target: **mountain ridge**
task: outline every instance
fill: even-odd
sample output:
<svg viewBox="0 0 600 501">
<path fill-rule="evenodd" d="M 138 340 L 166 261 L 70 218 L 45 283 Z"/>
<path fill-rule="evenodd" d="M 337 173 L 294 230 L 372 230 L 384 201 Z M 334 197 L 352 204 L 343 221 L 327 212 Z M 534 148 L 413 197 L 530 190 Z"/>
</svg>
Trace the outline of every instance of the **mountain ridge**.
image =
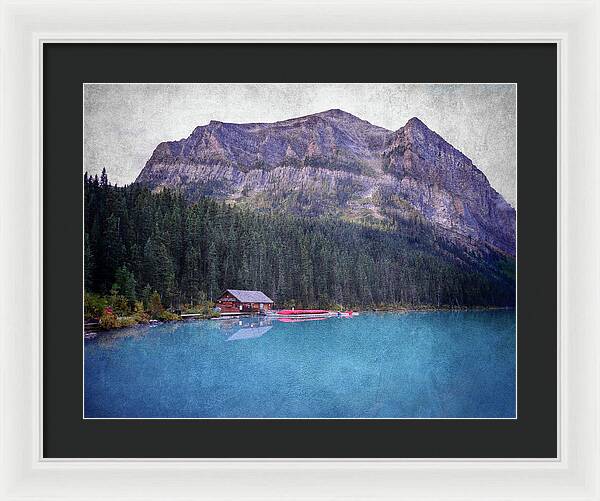
<svg viewBox="0 0 600 501">
<path fill-rule="evenodd" d="M 465 245 L 482 244 L 515 256 L 516 211 L 490 184 L 483 172 L 465 155 L 416 117 L 410 118 L 403 127 L 393 131 L 377 126 L 339 109 L 330 110 L 271 123 L 238 124 L 216 121 L 195 128 L 187 138 L 159 143 L 135 181 L 157 192 L 165 188 L 181 189 L 190 201 L 206 196 L 261 208 L 277 209 L 310 216 L 333 215 L 349 220 L 369 220 L 376 221 L 422 217 L 453 238 L 462 239 Z"/>
</svg>

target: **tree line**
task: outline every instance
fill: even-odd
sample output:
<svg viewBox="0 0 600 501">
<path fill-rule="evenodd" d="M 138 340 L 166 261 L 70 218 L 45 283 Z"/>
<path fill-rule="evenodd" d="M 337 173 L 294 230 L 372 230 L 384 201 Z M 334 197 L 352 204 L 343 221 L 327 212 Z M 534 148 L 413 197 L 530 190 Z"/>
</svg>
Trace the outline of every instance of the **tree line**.
<svg viewBox="0 0 600 501">
<path fill-rule="evenodd" d="M 85 175 L 85 241 L 84 245 L 85 291 L 101 294 L 117 293 L 131 301 L 148 301 L 156 291 L 165 307 L 174 307 L 216 299 L 225 288 L 262 290 L 280 306 L 321 307 L 343 305 L 347 307 L 367 307 L 383 305 L 427 306 L 512 306 L 515 298 L 514 261 L 492 251 L 470 251 L 444 238 L 422 219 L 400 220 L 378 226 L 352 223 L 333 218 L 298 216 L 282 212 L 251 210 L 208 198 L 189 204 L 181 193 L 169 190 L 153 193 L 137 184 L 121 187 L 111 185 L 104 170 L 100 177 Z"/>
</svg>

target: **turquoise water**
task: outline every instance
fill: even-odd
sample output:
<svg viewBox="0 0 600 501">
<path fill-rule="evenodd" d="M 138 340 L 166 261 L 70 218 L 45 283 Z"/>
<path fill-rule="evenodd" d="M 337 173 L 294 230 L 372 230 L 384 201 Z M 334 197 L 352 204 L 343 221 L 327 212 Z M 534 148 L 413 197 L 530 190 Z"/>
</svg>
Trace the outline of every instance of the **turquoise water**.
<svg viewBox="0 0 600 501">
<path fill-rule="evenodd" d="M 85 417 L 205 417 L 352 418 L 515 417 L 515 310 L 399 313 L 363 313 L 356 317 L 284 322 L 260 317 L 176 322 L 111 331 L 85 341 Z"/>
</svg>

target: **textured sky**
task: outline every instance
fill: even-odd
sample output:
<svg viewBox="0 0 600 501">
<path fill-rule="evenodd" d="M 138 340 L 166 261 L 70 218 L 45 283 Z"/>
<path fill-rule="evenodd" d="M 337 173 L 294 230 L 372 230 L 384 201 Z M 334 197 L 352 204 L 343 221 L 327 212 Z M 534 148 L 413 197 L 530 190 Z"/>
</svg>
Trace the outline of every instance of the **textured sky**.
<svg viewBox="0 0 600 501">
<path fill-rule="evenodd" d="M 250 122 L 272 122 L 337 108 L 353 114 L 376 125 L 392 130 L 398 130 L 414 115 L 470 158 L 477 167 L 484 172 L 491 184 L 512 205 L 516 208 L 516 85 L 510 84 L 242 84 L 84 84 L 84 170 L 94 175 L 106 167 L 111 182 L 121 185 L 133 182 L 159 142 L 187 137 L 197 125 L 206 125 L 210 120 L 239 123 Z"/>
</svg>

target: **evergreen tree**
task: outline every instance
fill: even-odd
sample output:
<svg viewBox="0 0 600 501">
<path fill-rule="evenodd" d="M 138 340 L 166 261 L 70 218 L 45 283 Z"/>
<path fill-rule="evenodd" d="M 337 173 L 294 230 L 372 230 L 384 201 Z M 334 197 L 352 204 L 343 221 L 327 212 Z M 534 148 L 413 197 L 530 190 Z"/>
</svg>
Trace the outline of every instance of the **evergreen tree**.
<svg viewBox="0 0 600 501">
<path fill-rule="evenodd" d="M 161 313 L 164 309 L 162 303 L 160 295 L 156 290 L 150 295 L 149 305 L 148 309 L 149 309 L 150 314 L 154 317 Z"/>
<path fill-rule="evenodd" d="M 100 185 L 102 188 L 106 188 L 108 185 L 108 178 L 107 173 L 105 168 L 103 168 L 102 171 L 100 179 Z"/>
<path fill-rule="evenodd" d="M 134 302 L 136 299 L 136 281 L 132 272 L 129 271 L 125 265 L 124 265 L 117 269 L 115 276 L 115 282 L 113 285 L 113 289 L 117 291 L 117 293 L 127 298 L 130 302 Z"/>
</svg>

